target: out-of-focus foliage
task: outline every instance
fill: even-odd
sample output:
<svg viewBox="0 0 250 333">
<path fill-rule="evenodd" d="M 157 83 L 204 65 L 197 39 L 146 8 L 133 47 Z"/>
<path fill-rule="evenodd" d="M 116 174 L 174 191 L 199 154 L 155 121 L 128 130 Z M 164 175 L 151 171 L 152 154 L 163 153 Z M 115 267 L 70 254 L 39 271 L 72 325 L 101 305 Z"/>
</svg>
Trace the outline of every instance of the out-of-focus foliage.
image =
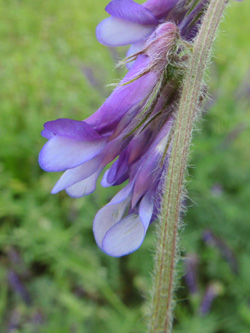
<svg viewBox="0 0 250 333">
<path fill-rule="evenodd" d="M 0 185 L 0 332 L 121 332 L 144 332 L 146 312 L 145 299 L 149 297 L 150 280 L 153 264 L 152 256 L 154 227 L 150 228 L 143 246 L 135 253 L 120 259 L 108 257 L 97 248 L 92 233 L 92 221 L 96 211 L 110 199 L 117 189 L 103 189 L 99 186 L 92 196 L 80 199 L 69 198 L 65 193 L 51 195 L 50 191 L 59 175 L 46 173 L 39 169 L 37 162 L 38 154 L 45 140 L 39 135 L 44 122 L 61 117 L 83 119 L 96 110 L 112 89 L 106 85 L 117 80 L 123 74 L 114 69 L 114 61 L 124 54 L 124 50 L 109 50 L 95 40 L 95 27 L 105 16 L 104 7 L 107 2 L 84 0 L 59 1 L 17 0 L 2 0 L 0 4 L 0 167 L 1 172 Z M 196 271 L 197 293 L 191 293 L 187 277 L 182 279 L 177 298 L 175 332 L 234 333 L 250 332 L 250 204 L 250 160 L 249 156 L 250 136 L 249 127 L 250 123 L 249 102 L 250 92 L 249 1 L 239 3 L 234 1 L 227 11 L 214 52 L 216 56 L 209 72 L 210 97 L 205 107 L 202 121 L 196 126 L 202 131 L 195 133 L 188 178 L 189 198 L 186 202 L 188 211 L 184 218 L 186 228 L 182 235 L 183 256 L 193 259 L 180 264 L 185 268 L 193 261 L 192 272 Z M 216 296 L 208 310 L 202 313 L 200 308 L 207 289 L 215 291 Z"/>
</svg>

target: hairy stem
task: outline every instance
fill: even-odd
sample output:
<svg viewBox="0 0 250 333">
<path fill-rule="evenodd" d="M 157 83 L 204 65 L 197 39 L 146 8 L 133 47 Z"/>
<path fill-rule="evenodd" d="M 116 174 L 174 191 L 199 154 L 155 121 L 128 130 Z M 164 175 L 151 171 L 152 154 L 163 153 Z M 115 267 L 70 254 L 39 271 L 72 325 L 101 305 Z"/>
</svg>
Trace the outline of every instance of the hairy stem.
<svg viewBox="0 0 250 333">
<path fill-rule="evenodd" d="M 195 41 L 192 55 L 185 75 L 184 82 L 174 129 L 172 151 L 169 163 L 168 173 L 166 178 L 161 210 L 160 221 L 158 232 L 157 247 L 155 261 L 153 288 L 149 332 L 171 332 L 173 317 L 173 298 L 176 276 L 175 270 L 178 259 L 178 252 L 177 245 L 180 214 L 183 197 L 183 187 L 184 177 L 194 121 L 198 111 L 198 103 L 201 93 L 204 73 L 210 57 L 210 53 L 215 34 L 227 2 L 227 0 L 211 0 L 205 15 L 197 37 Z"/>
</svg>

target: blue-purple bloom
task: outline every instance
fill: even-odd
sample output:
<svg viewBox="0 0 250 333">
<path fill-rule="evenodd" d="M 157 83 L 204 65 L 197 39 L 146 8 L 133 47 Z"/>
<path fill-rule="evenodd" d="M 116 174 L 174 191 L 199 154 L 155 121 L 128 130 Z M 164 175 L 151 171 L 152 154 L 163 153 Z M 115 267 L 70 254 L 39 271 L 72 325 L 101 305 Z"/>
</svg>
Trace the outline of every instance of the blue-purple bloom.
<svg viewBox="0 0 250 333">
<path fill-rule="evenodd" d="M 113 0 L 107 5 L 105 9 L 111 16 L 102 21 L 97 27 L 96 32 L 97 38 L 100 43 L 109 46 L 120 46 L 132 44 L 126 56 L 129 56 L 142 50 L 148 38 L 155 30 L 159 25 L 167 21 L 175 23 L 179 28 L 181 37 L 189 41 L 193 39 L 197 33 L 200 22 L 201 15 L 209 0 L 202 0 L 197 2 L 196 0 L 148 0 L 142 5 L 134 2 L 133 0 Z"/>
<path fill-rule="evenodd" d="M 42 135 L 49 140 L 40 152 L 39 159 L 40 166 L 46 171 L 53 172 L 65 171 L 52 190 L 52 194 L 64 190 L 71 196 L 78 198 L 92 193 L 96 187 L 96 181 L 106 165 L 113 161 L 112 167 L 105 172 L 101 183 L 104 187 L 119 185 L 128 180 L 127 185 L 105 206 L 95 216 L 93 227 L 96 242 L 103 251 L 112 256 L 122 256 L 134 251 L 142 244 L 149 224 L 155 220 L 159 212 L 163 178 L 167 174 L 168 163 L 172 142 L 171 135 L 174 119 L 174 111 L 178 101 L 181 84 L 168 70 L 178 53 L 182 38 L 189 42 L 197 31 L 197 24 L 206 1 L 200 1 L 198 5 L 194 6 L 195 1 L 179 1 L 169 0 L 149 0 L 142 6 L 130 0 L 112 0 L 106 9 L 112 17 L 103 21 L 97 28 L 97 36 L 100 42 L 114 46 L 134 43 L 129 52 L 131 63 L 129 72 L 104 103 L 94 114 L 84 121 L 61 119 L 45 123 Z"/>
<path fill-rule="evenodd" d="M 223 286 L 218 282 L 212 282 L 212 283 L 208 285 L 203 296 L 203 298 L 200 305 L 200 314 L 203 316 L 209 313 L 210 310 L 213 302 L 217 297 L 223 293 Z"/>
<path fill-rule="evenodd" d="M 199 259 L 197 255 L 195 254 L 191 254 L 191 253 L 185 256 L 185 272 L 184 277 L 187 285 L 191 294 L 193 294 L 197 293 L 198 289 L 197 274 L 197 269 L 199 261 Z"/>
</svg>

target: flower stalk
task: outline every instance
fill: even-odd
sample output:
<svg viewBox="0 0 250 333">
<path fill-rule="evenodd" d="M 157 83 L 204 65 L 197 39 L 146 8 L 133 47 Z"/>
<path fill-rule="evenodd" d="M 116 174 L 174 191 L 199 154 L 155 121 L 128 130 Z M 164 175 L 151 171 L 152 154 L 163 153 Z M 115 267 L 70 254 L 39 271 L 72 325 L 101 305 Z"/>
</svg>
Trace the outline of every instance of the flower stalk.
<svg viewBox="0 0 250 333">
<path fill-rule="evenodd" d="M 180 214 L 182 203 L 184 196 L 183 185 L 193 127 L 196 118 L 199 113 L 199 100 L 203 93 L 203 79 L 207 64 L 210 58 L 212 44 L 226 5 L 228 0 L 211 0 L 208 7 L 198 34 L 194 42 L 193 49 L 185 75 L 182 92 L 180 99 L 173 135 L 173 140 L 172 151 L 169 163 L 169 170 L 165 180 L 165 187 L 163 193 L 161 212 L 159 219 L 157 246 L 155 258 L 153 289 L 150 315 L 149 332 L 171 332 L 173 317 L 173 309 L 174 303 L 173 298 L 174 290 L 176 283 L 176 265 L 179 259 L 178 246 L 178 232 L 180 224 Z"/>
</svg>

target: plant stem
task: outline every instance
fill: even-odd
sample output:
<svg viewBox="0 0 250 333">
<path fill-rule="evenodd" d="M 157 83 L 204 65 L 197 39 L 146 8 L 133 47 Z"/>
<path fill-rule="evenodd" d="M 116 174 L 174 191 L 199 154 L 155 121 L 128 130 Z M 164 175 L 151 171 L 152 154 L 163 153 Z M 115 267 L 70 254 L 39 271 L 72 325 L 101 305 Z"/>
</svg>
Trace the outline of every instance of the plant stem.
<svg viewBox="0 0 250 333">
<path fill-rule="evenodd" d="M 210 58 L 210 53 L 215 34 L 228 0 L 211 0 L 205 15 L 197 37 L 194 43 L 193 53 L 191 56 L 184 80 L 183 87 L 174 129 L 172 151 L 169 163 L 168 173 L 166 177 L 159 224 L 158 231 L 157 247 L 156 251 L 150 323 L 149 332 L 171 332 L 173 317 L 172 311 L 174 303 L 173 298 L 176 276 L 176 266 L 179 254 L 177 246 L 180 215 L 183 197 L 183 184 L 192 132 L 194 122 L 199 110 L 198 103 L 202 88 L 203 78 L 207 64 Z"/>
</svg>

